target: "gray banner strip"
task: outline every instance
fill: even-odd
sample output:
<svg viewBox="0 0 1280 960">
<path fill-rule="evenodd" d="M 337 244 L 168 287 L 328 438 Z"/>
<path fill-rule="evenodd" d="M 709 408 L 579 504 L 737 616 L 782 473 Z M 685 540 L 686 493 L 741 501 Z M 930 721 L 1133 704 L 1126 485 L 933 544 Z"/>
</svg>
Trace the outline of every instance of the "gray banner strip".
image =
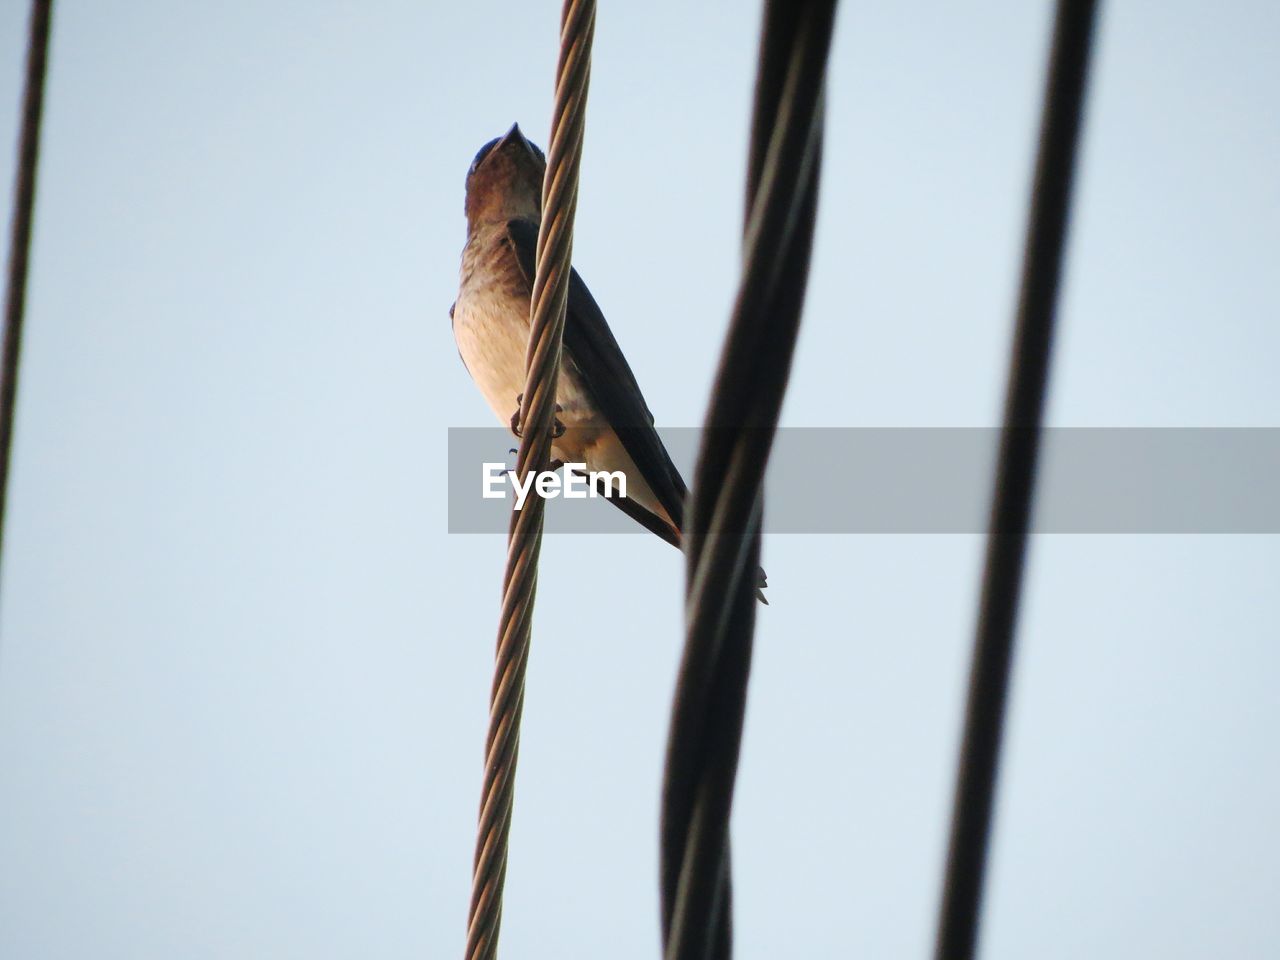
<svg viewBox="0 0 1280 960">
<path fill-rule="evenodd" d="M 1280 428 L 1058 428 L 1045 430 L 1033 529 L 1041 533 L 1280 533 Z M 773 533 L 979 533 L 987 529 L 991 479 L 999 430 L 971 428 L 786 428 L 778 432 L 767 479 L 766 531 Z M 501 428 L 450 428 L 448 461 L 449 533 L 506 533 L 514 497 L 509 483 L 499 484 L 503 499 L 483 498 L 484 463 L 514 465 L 513 438 Z M 647 533 L 640 526 L 600 499 L 559 499 L 548 502 L 548 533 Z M 701 431 L 691 428 L 661 430 L 664 441 L 685 477 L 691 476 Z"/>
</svg>

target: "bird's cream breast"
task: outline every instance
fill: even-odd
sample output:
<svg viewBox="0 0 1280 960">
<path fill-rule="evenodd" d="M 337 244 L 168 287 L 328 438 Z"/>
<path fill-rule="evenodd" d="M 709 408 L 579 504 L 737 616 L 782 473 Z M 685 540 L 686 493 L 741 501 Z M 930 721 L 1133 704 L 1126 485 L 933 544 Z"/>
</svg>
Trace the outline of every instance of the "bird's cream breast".
<svg viewBox="0 0 1280 960">
<path fill-rule="evenodd" d="M 473 248 L 468 248 L 463 257 L 462 282 L 453 316 L 453 331 L 460 354 L 468 370 L 500 423 L 507 426 L 517 407 L 517 398 L 524 390 L 526 375 L 526 354 L 529 331 L 529 294 L 509 249 L 490 250 L 487 256 L 473 256 Z M 589 398 L 572 364 L 562 363 L 557 390 L 557 402 L 561 405 L 560 420 L 567 425 L 582 425 L 590 419 Z"/>
</svg>

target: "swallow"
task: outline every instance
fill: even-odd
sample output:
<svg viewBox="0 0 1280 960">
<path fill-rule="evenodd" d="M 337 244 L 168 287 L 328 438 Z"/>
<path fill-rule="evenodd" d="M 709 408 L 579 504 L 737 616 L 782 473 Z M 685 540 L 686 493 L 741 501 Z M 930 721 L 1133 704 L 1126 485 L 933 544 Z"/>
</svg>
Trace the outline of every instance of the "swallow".
<svg viewBox="0 0 1280 960">
<path fill-rule="evenodd" d="M 517 434 L 521 393 L 524 389 L 532 288 L 546 164 L 544 153 L 524 136 L 516 124 L 503 136 L 487 142 L 476 155 L 466 176 L 465 207 L 467 238 L 461 259 L 459 293 L 450 313 L 454 337 L 463 363 L 498 420 Z M 627 479 L 626 497 L 610 496 L 609 501 L 642 526 L 680 549 L 687 487 L 654 426 L 654 418 L 603 313 L 576 270 L 571 270 L 559 376 L 552 457 L 560 463 L 584 463 L 589 471 L 622 471 Z M 757 597 L 764 603 L 765 576 L 762 569 L 757 577 Z"/>
</svg>

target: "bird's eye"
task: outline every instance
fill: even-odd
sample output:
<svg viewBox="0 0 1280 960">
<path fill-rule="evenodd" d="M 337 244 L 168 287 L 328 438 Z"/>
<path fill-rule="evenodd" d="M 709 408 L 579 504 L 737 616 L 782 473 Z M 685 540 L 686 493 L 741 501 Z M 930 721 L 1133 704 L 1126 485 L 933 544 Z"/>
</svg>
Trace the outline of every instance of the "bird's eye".
<svg viewBox="0 0 1280 960">
<path fill-rule="evenodd" d="M 498 143 L 502 138 L 495 138 L 484 145 L 476 155 L 470 168 L 469 173 L 474 173 L 482 162 Z"/>
</svg>

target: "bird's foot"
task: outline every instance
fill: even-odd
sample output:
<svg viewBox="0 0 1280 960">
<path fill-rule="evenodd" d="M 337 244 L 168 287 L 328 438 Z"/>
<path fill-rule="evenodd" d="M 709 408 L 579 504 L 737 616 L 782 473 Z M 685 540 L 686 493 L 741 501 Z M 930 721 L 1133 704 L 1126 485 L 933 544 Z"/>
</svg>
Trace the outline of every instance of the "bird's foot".
<svg viewBox="0 0 1280 960">
<path fill-rule="evenodd" d="M 521 409 L 523 398 L 523 394 L 519 394 L 516 399 L 516 408 L 510 419 L 509 423 L 512 434 L 518 438 L 523 439 L 523 437 L 520 420 Z"/>
<path fill-rule="evenodd" d="M 509 425 L 512 433 L 518 438 L 524 439 L 520 419 L 521 406 L 523 401 L 523 393 L 516 397 L 516 409 L 510 418 Z M 552 439 L 558 439 L 565 434 L 566 428 L 562 421 L 557 417 L 553 419 L 552 432 Z M 562 406 L 558 402 L 554 407 L 557 414 L 563 412 Z"/>
</svg>

